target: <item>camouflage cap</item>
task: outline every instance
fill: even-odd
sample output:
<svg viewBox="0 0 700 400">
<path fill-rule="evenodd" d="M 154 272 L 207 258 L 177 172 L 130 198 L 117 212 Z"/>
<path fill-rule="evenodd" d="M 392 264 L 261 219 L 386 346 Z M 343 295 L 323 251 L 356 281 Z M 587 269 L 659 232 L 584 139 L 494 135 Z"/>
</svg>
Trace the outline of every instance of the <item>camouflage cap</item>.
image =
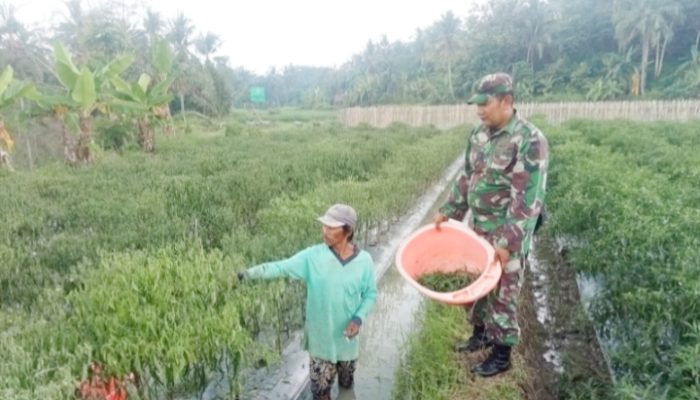
<svg viewBox="0 0 700 400">
<path fill-rule="evenodd" d="M 473 104 L 482 105 L 486 103 L 491 96 L 501 94 L 513 94 L 513 87 L 512 78 L 509 74 L 503 73 L 495 73 L 487 75 L 480 80 L 477 86 L 476 93 L 469 98 L 467 102 L 469 104 Z"/>
</svg>

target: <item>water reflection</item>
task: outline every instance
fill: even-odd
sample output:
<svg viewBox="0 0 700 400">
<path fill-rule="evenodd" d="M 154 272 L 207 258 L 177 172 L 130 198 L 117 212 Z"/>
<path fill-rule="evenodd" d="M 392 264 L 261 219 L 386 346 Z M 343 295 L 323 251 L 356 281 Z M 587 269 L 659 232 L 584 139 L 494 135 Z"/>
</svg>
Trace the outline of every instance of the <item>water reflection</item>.
<svg viewBox="0 0 700 400">
<path fill-rule="evenodd" d="M 354 389 L 340 389 L 338 395 L 337 400 L 356 400 L 357 398 Z"/>
</svg>

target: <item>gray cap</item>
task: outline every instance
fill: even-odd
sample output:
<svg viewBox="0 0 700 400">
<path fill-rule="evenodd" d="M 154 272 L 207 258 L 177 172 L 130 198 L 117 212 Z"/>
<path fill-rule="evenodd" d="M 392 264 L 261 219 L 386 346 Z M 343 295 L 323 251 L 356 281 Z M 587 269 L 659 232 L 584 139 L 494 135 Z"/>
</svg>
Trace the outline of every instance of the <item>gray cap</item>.
<svg viewBox="0 0 700 400">
<path fill-rule="evenodd" d="M 335 204 L 329 208 L 324 215 L 318 218 L 318 221 L 327 226 L 332 227 L 339 227 L 347 225 L 354 229 L 357 222 L 357 214 L 355 210 L 348 205 L 342 204 Z"/>
</svg>

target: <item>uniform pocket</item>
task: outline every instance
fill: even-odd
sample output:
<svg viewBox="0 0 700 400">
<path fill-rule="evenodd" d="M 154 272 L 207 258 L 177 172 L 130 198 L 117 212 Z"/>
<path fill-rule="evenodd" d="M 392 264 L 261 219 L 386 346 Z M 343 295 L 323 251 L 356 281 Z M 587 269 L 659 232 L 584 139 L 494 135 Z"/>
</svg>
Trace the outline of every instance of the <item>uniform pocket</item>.
<svg viewBox="0 0 700 400">
<path fill-rule="evenodd" d="M 501 142 L 496 145 L 493 154 L 490 161 L 490 168 L 500 171 L 507 171 L 511 170 L 516 160 L 515 153 L 516 155 L 516 150 L 514 144 L 507 142 Z"/>
</svg>

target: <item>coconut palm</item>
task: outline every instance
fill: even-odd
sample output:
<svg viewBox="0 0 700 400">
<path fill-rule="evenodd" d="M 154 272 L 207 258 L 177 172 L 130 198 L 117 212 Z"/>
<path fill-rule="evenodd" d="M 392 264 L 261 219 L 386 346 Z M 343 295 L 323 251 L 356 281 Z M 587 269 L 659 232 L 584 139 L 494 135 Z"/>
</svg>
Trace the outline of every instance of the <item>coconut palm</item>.
<svg viewBox="0 0 700 400">
<path fill-rule="evenodd" d="M 442 18 L 429 31 L 432 50 L 432 54 L 438 62 L 444 64 L 446 71 L 446 81 L 449 95 L 451 100 L 454 100 L 455 96 L 453 81 L 453 65 L 462 46 L 461 35 L 461 20 L 454 15 L 450 10 L 442 16 Z"/>
<path fill-rule="evenodd" d="M 15 71 L 15 76 L 25 79 L 30 78 L 36 80 L 40 80 L 43 76 L 44 72 L 50 70 L 46 52 L 42 43 L 43 39 L 35 30 L 28 29 L 16 18 L 16 9 L 13 5 L 5 4 L 0 4 L 0 60 L 12 66 Z"/>
<path fill-rule="evenodd" d="M 195 43 L 195 47 L 198 53 L 205 57 L 205 59 L 208 63 L 210 61 L 210 57 L 218 50 L 222 43 L 219 36 L 211 32 L 207 32 L 205 35 L 201 35 L 196 39 Z"/>
<path fill-rule="evenodd" d="M 613 17 L 615 25 L 615 34 L 621 49 L 625 49 L 636 41 L 640 44 L 641 51 L 640 70 L 640 92 L 643 96 L 645 92 L 650 51 L 653 45 L 664 47 L 668 41 L 668 31 L 663 28 L 673 24 L 680 17 L 680 7 L 676 1 L 668 0 L 614 0 Z M 660 40 L 665 37 L 667 40 Z M 660 63 L 662 58 L 660 53 Z"/>
</svg>

